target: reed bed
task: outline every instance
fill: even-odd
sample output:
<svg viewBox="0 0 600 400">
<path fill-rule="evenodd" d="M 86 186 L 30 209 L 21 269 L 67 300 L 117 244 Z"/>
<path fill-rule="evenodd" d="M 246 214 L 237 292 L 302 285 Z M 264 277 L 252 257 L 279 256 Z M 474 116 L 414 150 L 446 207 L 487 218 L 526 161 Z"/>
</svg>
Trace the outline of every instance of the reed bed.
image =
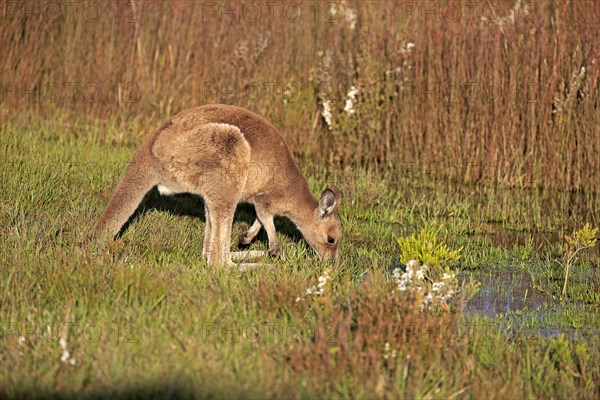
<svg viewBox="0 0 600 400">
<path fill-rule="evenodd" d="M 597 173 L 600 169 L 600 42 L 597 29 L 600 24 L 600 4 L 595 1 L 550 0 L 546 1 L 345 1 L 323 2 L 301 1 L 105 1 L 50 1 L 0 2 L 1 92 L 0 113 L 3 121 L 39 118 L 109 122 L 125 127 L 134 123 L 140 135 L 152 129 L 160 120 L 184 108 L 217 101 L 244 106 L 264 115 L 279 127 L 299 157 L 317 158 L 336 166 L 365 166 L 399 173 L 417 173 L 452 181 L 526 188 L 542 188 L 598 193 L 600 184 Z"/>
</svg>

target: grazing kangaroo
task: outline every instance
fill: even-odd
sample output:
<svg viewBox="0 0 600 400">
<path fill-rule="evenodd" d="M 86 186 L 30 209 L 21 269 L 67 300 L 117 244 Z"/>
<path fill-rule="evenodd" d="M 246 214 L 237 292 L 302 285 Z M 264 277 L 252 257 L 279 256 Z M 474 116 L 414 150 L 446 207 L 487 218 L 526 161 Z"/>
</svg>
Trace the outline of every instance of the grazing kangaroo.
<svg viewBox="0 0 600 400">
<path fill-rule="evenodd" d="M 206 222 L 202 254 L 210 265 L 225 264 L 233 266 L 233 260 L 266 255 L 264 251 L 230 252 L 231 230 L 235 210 L 238 202 L 246 202 L 254 205 L 257 217 L 253 224 L 240 238 L 241 244 L 249 244 L 264 226 L 268 236 L 270 256 L 278 256 L 280 249 L 273 219 L 276 215 L 286 216 L 296 225 L 321 260 L 337 259 L 342 233 L 338 210 L 342 195 L 335 185 L 325 189 L 319 201 L 312 195 L 307 182 L 295 162 L 292 154 L 275 127 L 260 116 L 242 108 L 225 105 L 207 105 L 183 111 L 166 121 L 143 142 L 127 168 L 97 226 L 97 230 L 115 237 L 136 209 L 147 192 L 156 185 L 161 194 L 189 192 L 200 195 L 204 198 Z M 261 264 L 241 264 L 241 269 Z"/>
</svg>

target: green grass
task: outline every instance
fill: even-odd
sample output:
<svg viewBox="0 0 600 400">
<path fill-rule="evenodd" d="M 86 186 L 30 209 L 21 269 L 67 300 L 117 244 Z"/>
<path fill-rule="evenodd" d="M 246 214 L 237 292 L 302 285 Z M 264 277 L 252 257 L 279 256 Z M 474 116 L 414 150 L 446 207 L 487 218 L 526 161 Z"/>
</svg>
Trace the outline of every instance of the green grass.
<svg viewBox="0 0 600 400">
<path fill-rule="evenodd" d="M 0 397 L 188 397 L 481 398 L 597 398 L 600 392 L 600 341 L 596 332 L 600 322 L 598 247 L 589 250 L 573 270 L 566 303 L 559 300 L 562 278 L 552 258 L 558 257 L 561 244 L 552 240 L 582 223 L 600 224 L 598 196 L 566 200 L 560 193 L 505 190 L 495 187 L 459 186 L 418 176 L 399 176 L 361 169 L 330 170 L 310 160 L 300 160 L 313 192 L 318 193 L 329 183 L 337 183 L 343 190 L 342 215 L 345 235 L 340 263 L 332 272 L 332 284 L 321 298 L 302 297 L 308 287 L 314 285 L 325 268 L 287 220 L 276 220 L 284 254 L 275 267 L 239 274 L 223 268 L 208 268 L 200 257 L 204 224 L 199 200 L 186 195 L 167 200 L 152 192 L 145 203 L 150 209 L 132 224 L 120 240 L 108 246 L 89 239 L 91 228 L 100 215 L 135 148 L 134 136 L 97 135 L 100 126 L 66 129 L 6 125 L 0 128 L 0 174 L 3 194 L 0 203 Z M 468 305 L 437 314 L 420 313 L 393 285 L 390 271 L 401 263 L 396 238 L 417 232 L 427 225 L 442 226 L 441 235 L 450 248 L 464 247 L 460 261 L 461 278 L 485 281 L 484 276 L 503 272 L 508 279 L 494 279 L 480 291 L 488 300 L 525 305 L 486 317 Z M 234 239 L 252 222 L 253 209 L 241 206 L 234 225 Z M 65 337 L 70 357 L 63 363 L 59 337 Z M 266 248 L 266 237 L 262 233 L 252 248 Z M 538 296 L 544 306 L 521 300 Z M 385 358 L 385 342 L 397 353 Z"/>
</svg>

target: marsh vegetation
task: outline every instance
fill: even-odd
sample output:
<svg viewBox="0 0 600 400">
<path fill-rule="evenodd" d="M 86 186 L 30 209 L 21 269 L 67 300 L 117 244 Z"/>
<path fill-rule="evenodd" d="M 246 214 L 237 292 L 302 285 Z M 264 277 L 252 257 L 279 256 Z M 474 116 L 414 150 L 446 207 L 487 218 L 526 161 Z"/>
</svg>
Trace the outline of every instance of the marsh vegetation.
<svg viewBox="0 0 600 400">
<path fill-rule="evenodd" d="M 256 18 L 246 2 L 230 2 L 232 12 L 223 12 L 222 2 L 97 2 L 103 11 L 92 21 L 76 7 L 72 19 L 45 12 L 50 3 L 40 1 L 38 14 L 20 3 L 0 3 L 3 19 L 0 33 L 2 86 L 0 112 L 0 398 L 134 397 L 445 398 L 597 398 L 600 394 L 600 249 L 596 227 L 600 226 L 600 121 L 599 44 L 600 8 L 595 1 L 512 1 L 482 2 L 456 15 L 446 2 L 429 2 L 426 10 L 414 2 L 285 2 Z M 210 101 L 246 106 L 273 121 L 290 144 L 314 194 L 331 182 L 342 189 L 343 242 L 339 265 L 321 265 L 289 220 L 276 219 L 282 254 L 270 267 L 240 274 L 225 268 L 207 268 L 200 256 L 204 223 L 202 199 L 187 194 L 165 197 L 152 189 L 122 237 L 110 243 L 97 243 L 89 235 L 140 140 L 164 118 L 181 109 Z M 233 237 L 238 237 L 254 221 L 254 210 L 243 205 L 237 208 Z M 267 249 L 267 238 L 262 232 L 251 248 Z"/>
</svg>

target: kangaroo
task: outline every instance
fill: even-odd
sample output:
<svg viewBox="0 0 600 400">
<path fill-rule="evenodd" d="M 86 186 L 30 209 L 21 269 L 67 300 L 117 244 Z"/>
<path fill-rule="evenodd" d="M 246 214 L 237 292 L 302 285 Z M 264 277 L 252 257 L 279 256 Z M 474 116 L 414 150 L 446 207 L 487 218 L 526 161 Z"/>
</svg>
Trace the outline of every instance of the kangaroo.
<svg viewBox="0 0 600 400">
<path fill-rule="evenodd" d="M 338 259 L 342 231 L 338 211 L 342 195 L 336 185 L 325 189 L 319 200 L 313 196 L 305 179 L 278 130 L 261 116 L 242 108 L 228 105 L 207 105 L 185 110 L 170 118 L 146 138 L 129 164 L 96 228 L 98 232 L 116 237 L 149 190 L 156 186 L 162 195 L 187 192 L 202 196 L 205 206 L 205 228 L 202 255 L 210 266 L 219 265 L 236 266 L 235 260 L 266 255 L 267 251 L 230 252 L 231 232 L 235 209 L 238 203 L 245 202 L 254 205 L 257 217 L 251 226 L 240 238 L 240 244 L 248 245 L 263 227 L 268 235 L 268 255 L 279 256 L 280 247 L 273 220 L 275 216 L 285 216 L 295 224 L 321 261 Z M 253 267 L 261 264 L 239 264 L 239 269 Z"/>
</svg>

